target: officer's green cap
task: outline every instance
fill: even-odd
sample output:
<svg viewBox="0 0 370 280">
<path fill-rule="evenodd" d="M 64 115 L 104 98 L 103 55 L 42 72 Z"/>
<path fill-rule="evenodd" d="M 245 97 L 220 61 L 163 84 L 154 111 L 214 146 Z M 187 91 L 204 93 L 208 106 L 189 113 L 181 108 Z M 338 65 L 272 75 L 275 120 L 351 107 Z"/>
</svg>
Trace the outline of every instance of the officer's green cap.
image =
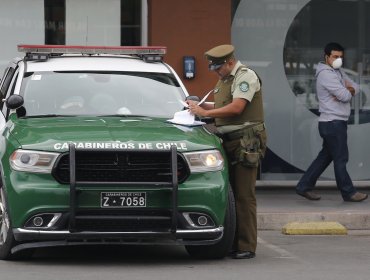
<svg viewBox="0 0 370 280">
<path fill-rule="evenodd" d="M 209 69 L 213 71 L 221 67 L 226 61 L 229 58 L 233 55 L 234 51 L 234 46 L 225 44 L 226 45 L 220 45 L 213 48 L 204 53 L 206 57 L 209 62 Z"/>
</svg>

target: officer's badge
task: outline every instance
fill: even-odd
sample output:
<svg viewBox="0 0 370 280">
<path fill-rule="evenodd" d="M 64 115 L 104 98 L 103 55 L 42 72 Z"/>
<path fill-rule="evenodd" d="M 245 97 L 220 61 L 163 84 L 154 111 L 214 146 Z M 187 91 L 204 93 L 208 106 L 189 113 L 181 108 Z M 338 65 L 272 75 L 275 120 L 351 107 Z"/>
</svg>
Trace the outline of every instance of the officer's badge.
<svg viewBox="0 0 370 280">
<path fill-rule="evenodd" d="M 244 81 L 240 83 L 239 86 L 240 90 L 243 92 L 247 92 L 249 89 L 249 84 L 246 82 Z"/>
</svg>

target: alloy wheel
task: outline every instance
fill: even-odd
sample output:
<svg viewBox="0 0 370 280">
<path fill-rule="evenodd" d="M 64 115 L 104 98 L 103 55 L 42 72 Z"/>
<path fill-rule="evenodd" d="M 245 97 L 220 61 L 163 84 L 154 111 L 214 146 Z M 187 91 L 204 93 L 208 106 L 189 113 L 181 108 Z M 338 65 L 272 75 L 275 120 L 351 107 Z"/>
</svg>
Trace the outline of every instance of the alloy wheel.
<svg viewBox="0 0 370 280">
<path fill-rule="evenodd" d="M 0 190 L 0 245 L 4 244 L 7 238 L 7 236 L 9 228 L 9 221 L 6 208 L 4 194 L 2 187 Z"/>
</svg>

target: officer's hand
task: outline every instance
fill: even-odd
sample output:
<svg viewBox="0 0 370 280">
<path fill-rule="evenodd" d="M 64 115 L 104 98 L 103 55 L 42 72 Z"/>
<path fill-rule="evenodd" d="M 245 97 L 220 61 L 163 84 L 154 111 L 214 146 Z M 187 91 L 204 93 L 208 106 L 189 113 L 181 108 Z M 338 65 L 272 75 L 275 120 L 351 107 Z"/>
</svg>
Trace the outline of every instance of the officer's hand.
<svg viewBox="0 0 370 280">
<path fill-rule="evenodd" d="M 191 104 L 189 104 L 189 110 L 193 115 L 202 116 L 200 117 L 205 117 L 207 112 L 208 111 L 204 109 L 197 105 L 198 104 L 193 103 Z"/>
<path fill-rule="evenodd" d="M 200 102 L 199 101 L 189 100 L 184 101 L 190 106 L 191 105 L 196 105 Z"/>
</svg>

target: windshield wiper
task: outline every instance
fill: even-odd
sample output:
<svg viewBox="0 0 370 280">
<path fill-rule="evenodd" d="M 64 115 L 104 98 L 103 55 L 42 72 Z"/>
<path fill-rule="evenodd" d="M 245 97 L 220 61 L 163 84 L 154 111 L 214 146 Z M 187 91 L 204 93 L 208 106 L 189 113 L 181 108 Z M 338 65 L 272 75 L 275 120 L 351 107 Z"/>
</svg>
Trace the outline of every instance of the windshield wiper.
<svg viewBox="0 0 370 280">
<path fill-rule="evenodd" d="M 145 115 L 140 115 L 124 114 L 113 114 L 109 115 L 97 115 L 97 117 L 149 117 L 151 116 Z"/>
<path fill-rule="evenodd" d="M 51 114 L 46 114 L 44 115 L 39 115 L 25 116 L 22 118 L 44 118 L 63 117 L 74 117 L 79 116 L 98 117 L 126 117 L 124 118 L 137 117 L 150 118 L 150 116 L 146 115 L 138 115 L 124 114 L 120 114 L 102 115 L 69 115 Z"/>
<path fill-rule="evenodd" d="M 60 117 L 74 117 L 77 115 L 67 115 L 51 114 L 47 114 L 43 115 L 38 115 L 26 116 L 23 118 L 45 118 Z"/>
</svg>

